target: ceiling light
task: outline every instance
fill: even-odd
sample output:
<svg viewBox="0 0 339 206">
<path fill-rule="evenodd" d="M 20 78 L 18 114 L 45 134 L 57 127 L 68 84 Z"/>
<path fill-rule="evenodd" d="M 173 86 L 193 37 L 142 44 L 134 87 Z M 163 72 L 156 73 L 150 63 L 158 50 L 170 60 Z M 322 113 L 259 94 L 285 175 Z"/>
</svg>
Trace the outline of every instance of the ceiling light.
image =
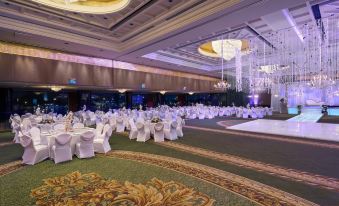
<svg viewBox="0 0 339 206">
<path fill-rule="evenodd" d="M 247 40 L 229 39 L 226 39 L 222 40 L 217 40 L 209 42 L 203 44 L 198 48 L 198 52 L 203 55 L 215 58 L 219 58 L 223 57 L 224 59 L 228 61 L 232 59 L 236 56 L 236 50 L 237 50 L 241 51 L 242 55 L 248 54 L 250 50 L 249 48 L 249 44 Z"/>
<path fill-rule="evenodd" d="M 121 10 L 125 8 L 130 2 L 130 0 L 31 0 L 33 1 L 47 6 L 52 7 L 59 9 L 64 10 L 75 12 L 85 13 L 96 14 L 102 14 L 113 13 Z"/>
</svg>

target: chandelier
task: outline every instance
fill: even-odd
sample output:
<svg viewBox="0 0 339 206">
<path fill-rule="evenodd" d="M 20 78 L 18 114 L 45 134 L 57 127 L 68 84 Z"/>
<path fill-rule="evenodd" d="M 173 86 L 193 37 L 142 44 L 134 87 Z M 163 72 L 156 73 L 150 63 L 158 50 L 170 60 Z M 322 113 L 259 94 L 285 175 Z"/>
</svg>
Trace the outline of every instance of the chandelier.
<svg viewBox="0 0 339 206">
<path fill-rule="evenodd" d="M 222 80 L 220 81 L 215 84 L 214 83 L 214 88 L 218 90 L 226 90 L 230 88 L 231 86 L 232 85 L 224 80 Z"/>
<path fill-rule="evenodd" d="M 224 91 L 228 90 L 231 86 L 231 84 L 224 80 L 224 50 L 223 52 L 224 48 L 225 47 L 221 47 L 221 71 L 222 69 L 221 74 L 221 80 L 215 84 L 214 83 L 214 87 L 216 90 L 220 90 Z M 224 40 L 222 38 L 221 43 L 222 45 Z"/>
<path fill-rule="evenodd" d="M 307 84 L 308 85 L 315 88 L 322 88 L 330 86 L 335 84 L 335 81 L 328 77 L 327 75 L 323 74 L 320 73 L 320 74 L 313 75 L 310 80 Z"/>
</svg>

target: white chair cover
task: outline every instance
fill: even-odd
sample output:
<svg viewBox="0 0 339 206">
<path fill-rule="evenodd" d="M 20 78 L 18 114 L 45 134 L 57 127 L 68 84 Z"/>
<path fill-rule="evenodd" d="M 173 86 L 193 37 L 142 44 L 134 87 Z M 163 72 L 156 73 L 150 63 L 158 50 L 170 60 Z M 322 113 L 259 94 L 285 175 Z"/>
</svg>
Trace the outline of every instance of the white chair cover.
<svg viewBox="0 0 339 206">
<path fill-rule="evenodd" d="M 137 140 L 137 141 L 142 142 L 146 142 L 149 138 L 150 140 L 150 134 L 149 130 L 147 130 L 145 129 L 145 125 L 143 123 L 139 122 L 137 122 L 136 126 L 138 131 Z"/>
<path fill-rule="evenodd" d="M 125 129 L 124 121 L 122 117 L 119 116 L 116 120 L 117 123 L 116 132 L 121 133 L 123 133 Z"/>
<path fill-rule="evenodd" d="M 20 143 L 24 148 L 24 152 L 22 158 L 22 163 L 25 164 L 33 165 L 46 159 L 49 157 L 49 150 L 47 145 L 34 144 L 34 142 L 30 136 L 21 134 L 19 135 Z"/>
<path fill-rule="evenodd" d="M 154 127 L 154 141 L 157 142 L 163 142 L 164 140 L 164 124 L 162 123 L 156 123 Z"/>
<path fill-rule="evenodd" d="M 111 150 L 110 143 L 109 145 L 109 140 L 112 135 L 113 130 L 111 126 L 108 124 L 107 123 L 104 127 L 103 132 L 100 136 L 96 136 L 96 138 L 94 140 L 94 151 L 98 153 L 106 153 Z"/>
<path fill-rule="evenodd" d="M 80 142 L 77 143 L 75 153 L 78 158 L 89 158 L 94 156 L 94 149 L 93 142 L 95 135 L 96 134 L 90 131 L 88 131 L 80 135 Z"/>
<path fill-rule="evenodd" d="M 176 121 L 172 121 L 169 127 L 170 128 L 165 128 L 165 138 L 169 140 L 176 140 L 178 138 L 177 135 L 177 125 L 178 125 Z"/>
<path fill-rule="evenodd" d="M 53 145 L 51 154 L 51 158 L 54 159 L 55 164 L 62 162 L 68 161 L 72 160 L 72 152 L 70 143 L 72 138 L 72 136 L 68 134 L 59 134 L 55 139 L 55 145 Z"/>
<path fill-rule="evenodd" d="M 138 134 L 138 131 L 133 119 L 132 117 L 129 121 L 130 126 L 129 139 L 136 139 Z"/>
</svg>

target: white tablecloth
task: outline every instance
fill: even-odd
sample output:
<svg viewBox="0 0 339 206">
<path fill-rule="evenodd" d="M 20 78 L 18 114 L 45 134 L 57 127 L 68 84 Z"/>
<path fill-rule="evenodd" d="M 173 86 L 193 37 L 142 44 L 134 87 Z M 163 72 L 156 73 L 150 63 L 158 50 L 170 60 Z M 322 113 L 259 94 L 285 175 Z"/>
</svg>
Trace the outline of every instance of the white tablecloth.
<svg viewBox="0 0 339 206">
<path fill-rule="evenodd" d="M 49 132 L 42 132 L 41 135 L 41 140 L 43 144 L 47 144 L 49 146 L 49 150 L 51 154 L 52 148 L 55 144 L 55 138 L 59 135 L 64 133 L 69 134 L 72 136 L 71 143 L 72 154 L 76 153 L 75 152 L 75 144 L 79 142 L 81 134 L 88 131 L 95 131 L 95 129 L 86 127 L 85 128 L 77 129 L 72 129 L 74 130 L 69 132 L 59 131 L 53 130 Z"/>
</svg>

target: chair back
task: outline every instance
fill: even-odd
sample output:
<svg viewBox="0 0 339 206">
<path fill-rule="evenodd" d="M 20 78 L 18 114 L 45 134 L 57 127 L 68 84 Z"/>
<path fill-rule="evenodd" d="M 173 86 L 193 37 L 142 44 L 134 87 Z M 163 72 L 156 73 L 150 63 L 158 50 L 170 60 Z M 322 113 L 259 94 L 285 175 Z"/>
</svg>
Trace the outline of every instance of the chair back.
<svg viewBox="0 0 339 206">
<path fill-rule="evenodd" d="M 177 121 L 173 121 L 171 124 L 171 128 L 174 129 L 176 129 L 178 125 Z"/>
<path fill-rule="evenodd" d="M 80 142 L 81 144 L 86 143 L 93 143 L 93 138 L 94 140 L 95 135 L 92 131 L 88 131 L 84 133 L 82 134 L 81 134 L 80 138 Z"/>
<path fill-rule="evenodd" d="M 32 127 L 29 131 L 29 133 L 32 139 L 34 145 L 39 144 L 40 144 L 41 140 L 40 135 L 40 129 L 36 127 Z"/>
<path fill-rule="evenodd" d="M 21 134 L 19 136 L 20 144 L 23 145 L 21 146 L 25 148 L 31 145 L 32 143 L 32 138 L 30 136 Z"/>
<path fill-rule="evenodd" d="M 105 134 L 105 138 L 109 139 L 112 135 L 113 131 L 113 128 L 108 124 L 106 125 L 109 125 L 109 129 L 107 130 Z"/>
<path fill-rule="evenodd" d="M 61 134 L 57 136 L 55 140 L 55 144 L 57 148 L 60 147 L 66 146 L 70 145 L 70 144 L 72 137 L 70 134 L 67 134 L 63 133 L 65 134 Z"/>
<path fill-rule="evenodd" d="M 164 130 L 164 124 L 159 122 L 160 123 L 156 123 L 154 127 L 155 132 L 160 132 Z"/>
<path fill-rule="evenodd" d="M 144 130 L 144 124 L 141 122 L 137 122 L 136 126 L 138 131 L 139 132 L 143 132 Z"/>
<path fill-rule="evenodd" d="M 109 124 L 105 124 L 103 128 L 103 130 L 101 134 L 101 135 L 98 136 L 103 136 L 104 137 L 109 129 L 112 128 Z"/>
<path fill-rule="evenodd" d="M 132 117 L 129 121 L 130 127 L 130 129 L 134 131 L 138 129 L 137 128 L 134 122 L 134 120 Z"/>
<path fill-rule="evenodd" d="M 100 122 L 99 121 L 96 125 L 96 129 L 95 132 L 96 130 L 96 135 L 101 135 L 101 134 L 104 126 L 105 125 Z"/>
</svg>

